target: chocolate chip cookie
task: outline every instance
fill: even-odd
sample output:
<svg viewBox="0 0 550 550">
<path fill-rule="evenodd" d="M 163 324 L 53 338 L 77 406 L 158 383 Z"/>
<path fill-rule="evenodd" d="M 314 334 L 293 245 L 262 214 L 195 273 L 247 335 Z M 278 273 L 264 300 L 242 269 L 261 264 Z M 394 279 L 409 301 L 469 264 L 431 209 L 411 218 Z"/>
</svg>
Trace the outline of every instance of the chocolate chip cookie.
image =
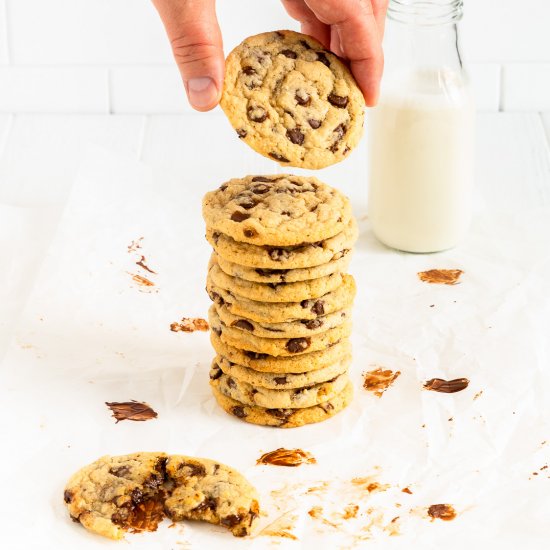
<svg viewBox="0 0 550 550">
<path fill-rule="evenodd" d="M 259 153 L 276 161 L 282 165 L 313 169 L 322 168 L 343 160 L 360 140 L 363 131 L 364 111 L 364 98 L 352 74 L 342 61 L 313 38 L 293 31 L 282 30 L 260 34 L 246 39 L 230 53 L 226 61 L 226 72 L 222 97 L 220 104 L 239 137 Z"/>
<path fill-rule="evenodd" d="M 347 270 L 352 256 L 351 251 L 347 250 L 341 257 L 323 264 L 311 268 L 293 269 L 265 269 L 243 266 L 239 264 L 231 262 L 214 253 L 215 259 L 219 266 L 227 275 L 249 281 L 261 283 L 287 283 L 319 278 L 335 273 L 342 273 Z"/>
<path fill-rule="evenodd" d="M 282 174 L 284 175 L 252 176 L 229 180 L 217 189 L 206 194 L 203 200 L 203 216 L 208 228 L 231 237 L 237 241 L 259 245 L 293 246 L 298 244 L 316 242 L 332 237 L 345 229 L 352 215 L 350 202 L 342 193 L 315 178 Z"/>
<path fill-rule="evenodd" d="M 324 403 L 303 409 L 279 408 L 266 408 L 243 404 L 221 393 L 216 387 L 211 388 L 219 405 L 228 413 L 247 422 L 260 425 L 287 428 L 297 427 L 326 420 L 341 411 L 351 402 L 353 395 L 352 383 L 348 383 L 342 392 Z"/>
<path fill-rule="evenodd" d="M 335 273 L 315 279 L 290 283 L 269 283 L 263 284 L 239 279 L 228 275 L 221 270 L 217 263 L 213 263 L 209 269 L 207 281 L 211 281 L 214 285 L 240 297 L 244 297 L 254 301 L 267 302 L 299 302 L 320 297 L 334 290 L 342 285 L 345 275 L 341 273 Z"/>
<path fill-rule="evenodd" d="M 343 231 L 332 237 L 321 241 L 290 246 L 261 246 L 237 241 L 224 234 L 207 227 L 206 232 L 206 238 L 218 255 L 229 261 L 257 269 L 297 269 L 315 267 L 341 258 L 350 252 L 358 236 L 357 225 L 353 217 Z"/>
<path fill-rule="evenodd" d="M 347 374 L 342 374 L 328 381 L 306 387 L 291 389 L 270 389 L 254 386 L 225 374 L 210 380 L 210 384 L 223 394 L 244 404 L 258 406 L 266 408 L 306 408 L 320 404 L 334 397 L 343 390 L 349 381 Z"/>
<path fill-rule="evenodd" d="M 174 521 L 185 519 L 196 519 L 225 526 L 236 536 L 244 536 L 250 533 L 253 524 L 259 513 L 258 497 L 255 490 L 242 475 L 229 467 L 208 459 L 144 452 L 120 456 L 105 456 L 78 471 L 71 477 L 64 490 L 64 499 L 73 520 L 81 523 L 86 529 L 113 539 L 122 539 L 127 530 L 139 531 L 155 529 L 165 515 Z"/>
<path fill-rule="evenodd" d="M 215 332 L 211 330 L 210 339 L 213 347 L 216 352 L 231 362 L 254 370 L 263 373 L 306 373 L 327 367 L 350 355 L 351 351 L 351 346 L 349 339 L 345 338 L 329 346 L 324 350 L 292 356 L 281 356 L 277 357 L 263 353 L 252 352 L 240 349 L 224 343 Z"/>
<path fill-rule="evenodd" d="M 244 366 L 238 365 L 219 355 L 217 355 L 212 364 L 210 372 L 210 378 L 215 379 L 223 373 L 239 381 L 247 383 L 257 388 L 266 388 L 275 390 L 305 388 L 324 382 L 331 380 L 347 371 L 351 362 L 351 356 L 347 356 L 331 365 L 315 370 L 307 372 L 294 374 L 286 374 L 267 372 L 260 372 Z"/>
<path fill-rule="evenodd" d="M 356 293 L 356 285 L 352 275 L 344 274 L 342 278 L 342 284 L 334 290 L 315 299 L 303 300 L 299 302 L 287 302 L 271 303 L 252 300 L 242 297 L 215 285 L 208 279 L 206 287 L 209 297 L 215 304 L 223 306 L 233 315 L 262 323 L 282 323 L 296 321 L 314 320 L 322 316 L 347 309 L 351 306 Z"/>
<path fill-rule="evenodd" d="M 212 331 L 219 335 L 222 342 L 237 348 L 257 353 L 263 353 L 275 356 L 289 356 L 322 350 L 344 338 L 350 337 L 351 329 L 351 321 L 347 320 L 337 327 L 307 337 L 287 338 L 262 338 L 241 330 L 232 327 L 228 327 L 222 323 L 213 305 L 209 310 L 209 322 Z"/>
<path fill-rule="evenodd" d="M 342 310 L 312 319 L 305 319 L 280 323 L 261 323 L 231 314 L 226 305 L 215 305 L 216 312 L 224 325 L 251 333 L 258 337 L 267 338 L 276 338 L 310 336 L 339 326 L 347 320 L 351 319 L 351 309 Z"/>
</svg>

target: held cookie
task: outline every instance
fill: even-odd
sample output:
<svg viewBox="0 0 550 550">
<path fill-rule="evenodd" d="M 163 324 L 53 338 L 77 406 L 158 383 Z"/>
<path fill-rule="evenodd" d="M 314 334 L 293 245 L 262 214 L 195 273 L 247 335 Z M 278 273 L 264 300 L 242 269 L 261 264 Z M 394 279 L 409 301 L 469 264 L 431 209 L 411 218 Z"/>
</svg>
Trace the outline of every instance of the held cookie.
<svg viewBox="0 0 550 550">
<path fill-rule="evenodd" d="M 273 283 L 263 284 L 239 279 L 225 274 L 215 262 L 209 269 L 207 280 L 212 282 L 216 286 L 226 290 L 237 296 L 256 301 L 273 303 L 290 302 L 299 302 L 320 297 L 334 290 L 342 285 L 344 277 L 343 273 L 334 273 L 321 278 L 290 283 Z"/>
<path fill-rule="evenodd" d="M 341 325 L 321 333 L 306 337 L 290 338 L 265 338 L 257 337 L 250 333 L 224 325 L 219 318 L 214 307 L 209 308 L 209 322 L 212 331 L 219 335 L 222 342 L 234 347 L 248 351 L 276 356 L 289 356 L 308 353 L 323 350 L 351 334 L 351 321 L 346 321 Z"/>
<path fill-rule="evenodd" d="M 206 230 L 206 238 L 218 255 L 229 261 L 254 268 L 267 269 L 297 269 L 315 267 L 341 258 L 348 255 L 358 237 L 358 230 L 356 221 L 353 217 L 343 231 L 332 237 L 318 242 L 301 244 L 293 246 L 262 246 L 239 242 L 226 235 L 208 228 Z"/>
<path fill-rule="evenodd" d="M 326 276 L 335 273 L 343 273 L 347 271 L 352 255 L 350 251 L 341 257 L 315 267 L 298 269 L 268 269 L 254 268 L 240 265 L 229 261 L 214 253 L 215 260 L 223 271 L 230 276 L 249 281 L 263 283 L 287 283 L 308 280 Z"/>
<path fill-rule="evenodd" d="M 239 381 L 245 382 L 253 386 L 258 387 L 278 390 L 285 389 L 293 389 L 307 387 L 331 380 L 347 371 L 351 363 L 351 356 L 348 355 L 334 363 L 316 370 L 300 373 L 261 372 L 233 363 L 221 355 L 217 355 L 212 365 L 210 372 L 210 379 L 216 379 L 222 373 L 226 374 Z"/>
<path fill-rule="evenodd" d="M 244 366 L 259 372 L 276 373 L 305 373 L 330 366 L 351 354 L 351 345 L 349 339 L 345 338 L 323 350 L 299 355 L 284 357 L 277 357 L 266 354 L 247 351 L 225 344 L 215 332 L 211 331 L 210 340 L 215 351 L 232 363 Z"/>
<path fill-rule="evenodd" d="M 246 39 L 230 53 L 227 59 L 223 93 L 220 104 L 238 136 L 257 152 L 278 162 L 284 166 L 293 166 L 310 169 L 319 169 L 341 161 L 357 144 L 362 136 L 364 117 L 364 98 L 352 74 L 340 59 L 310 36 L 285 30 L 260 34 Z"/>
<path fill-rule="evenodd" d="M 352 215 L 350 202 L 342 193 L 315 178 L 282 174 L 266 176 L 247 176 L 243 178 L 229 180 L 217 189 L 206 194 L 203 199 L 203 216 L 207 227 L 215 231 L 228 235 L 237 241 L 260 245 L 290 246 L 304 243 L 315 242 L 332 237 L 345 229 Z"/>
<path fill-rule="evenodd" d="M 312 407 L 301 409 L 279 408 L 274 409 L 248 405 L 243 404 L 221 393 L 216 387 L 212 387 L 213 393 L 219 405 L 228 413 L 247 422 L 260 425 L 287 428 L 299 427 L 308 424 L 324 421 L 341 411 L 353 400 L 353 389 L 352 384 L 348 383 L 342 392 L 333 398 L 321 404 Z"/>
<path fill-rule="evenodd" d="M 351 319 L 351 309 L 342 310 L 309 320 L 299 320 L 281 323 L 261 323 L 231 314 L 226 306 L 222 305 L 215 305 L 216 311 L 220 319 L 226 326 L 242 330 L 263 338 L 276 338 L 310 336 L 334 328 L 343 324 L 346 320 Z"/>
<path fill-rule="evenodd" d="M 275 389 L 257 388 L 245 382 L 237 380 L 223 373 L 219 378 L 211 379 L 210 384 L 224 395 L 244 404 L 258 406 L 266 408 L 306 408 L 320 404 L 333 398 L 343 390 L 349 380 L 347 374 L 342 374 L 331 380 L 308 387 L 292 389 Z"/>
<path fill-rule="evenodd" d="M 78 471 L 71 477 L 64 490 L 64 499 L 73 520 L 81 523 L 86 529 L 113 539 L 121 539 L 128 530 L 142 531 L 155 529 L 165 515 L 174 521 L 185 519 L 195 519 L 225 526 L 236 536 L 248 535 L 259 512 L 258 498 L 255 490 L 242 475 L 229 467 L 208 459 L 144 452 L 118 456 L 105 456 Z"/>
<path fill-rule="evenodd" d="M 295 321 L 314 320 L 322 316 L 347 309 L 351 306 L 356 292 L 356 286 L 353 276 L 345 273 L 342 278 L 342 284 L 333 291 L 317 298 L 298 302 L 288 302 L 272 303 L 256 301 L 239 296 L 213 284 L 211 281 L 207 281 L 206 289 L 211 300 L 218 306 L 224 306 L 233 315 L 262 323 L 282 323 Z"/>
</svg>

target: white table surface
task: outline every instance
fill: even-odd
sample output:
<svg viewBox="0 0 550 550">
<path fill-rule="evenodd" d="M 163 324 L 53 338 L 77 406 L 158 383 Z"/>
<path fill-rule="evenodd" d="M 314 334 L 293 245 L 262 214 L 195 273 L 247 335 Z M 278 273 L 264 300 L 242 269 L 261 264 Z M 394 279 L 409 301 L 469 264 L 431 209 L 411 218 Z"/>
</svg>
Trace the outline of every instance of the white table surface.
<svg viewBox="0 0 550 550">
<path fill-rule="evenodd" d="M 0 115 L 0 206 L 4 221 L 13 215 L 13 230 L 0 233 L 0 304 L 9 304 L 0 309 L 0 374 L 10 382 L 4 389 L 10 399 L 23 393 L 11 373 L 30 367 L 23 353 L 35 345 L 29 341 L 29 314 L 34 308 L 28 302 L 46 251 L 54 237 L 58 221 L 83 159 L 90 146 L 97 145 L 123 158 L 138 160 L 182 180 L 181 186 L 190 186 L 189 194 L 194 196 L 232 177 L 250 173 L 268 173 L 278 171 L 274 163 L 254 153 L 237 140 L 219 112 L 207 115 L 126 116 L 64 115 Z M 505 303 L 525 278 L 539 277 L 548 272 L 548 250 L 536 250 L 550 244 L 550 234 L 535 234 L 538 230 L 546 232 L 550 226 L 543 221 L 550 216 L 550 153 L 548 143 L 550 122 L 536 113 L 490 113 L 478 115 L 476 180 L 477 182 L 475 230 L 494 239 L 494 251 L 502 254 L 502 266 L 513 263 L 506 254 L 523 256 L 532 264 L 519 279 L 494 284 L 502 294 L 491 296 L 492 286 L 485 280 L 472 280 L 472 295 L 485 292 L 496 303 Z M 386 306 L 406 311 L 406 305 L 387 294 L 392 289 L 384 283 L 384 249 L 374 244 L 364 217 L 367 188 L 366 139 L 347 161 L 314 174 L 350 195 L 363 226 L 362 243 L 367 248 L 372 273 L 360 288 L 358 300 L 377 300 Z M 529 317 L 530 304 L 536 309 L 543 324 L 531 343 L 527 338 L 509 347 L 515 353 L 532 344 L 538 349 L 534 357 L 524 350 L 541 374 L 535 407 L 548 407 L 550 391 L 544 384 L 550 381 L 548 358 L 550 346 L 550 286 L 547 278 L 534 288 L 546 290 L 545 294 L 529 296 L 531 303 L 517 305 L 517 315 Z M 498 548 L 514 548 L 524 537 L 524 530 L 531 532 L 523 548 L 538 549 L 550 535 L 550 497 L 537 518 L 521 518 L 501 526 L 496 518 L 489 520 L 492 541 L 501 533 L 505 535 Z M 22 442 L 32 423 L 48 416 L 39 400 L 32 400 L 19 410 L 3 411 L 0 420 L 0 434 L 13 429 L 13 422 L 20 422 Z M 452 529 L 448 548 L 476 547 L 476 541 L 483 540 L 483 522 L 478 516 L 470 525 L 465 515 L 461 526 Z M 29 541 L 8 531 L 6 548 L 60 548 L 48 538 L 41 541 L 32 521 L 28 522 Z M 384 356 L 385 340 L 391 333 L 382 316 L 368 330 L 358 329 L 358 334 L 367 342 L 379 344 L 376 354 Z M 506 250 L 506 223 L 527 224 L 533 219 L 533 239 L 525 226 L 525 245 Z M 438 256 L 400 256 L 392 265 L 417 269 L 438 263 Z M 17 448 L 8 444 L 9 455 L 1 469 L 9 474 L 2 484 L 15 492 L 16 479 L 9 476 Z M 516 497 L 540 502 L 543 494 L 550 495 L 550 481 L 545 475 L 531 494 Z M 468 318 L 464 310 L 453 319 L 438 319 L 436 324 L 443 333 L 456 322 L 457 327 Z M 55 369 L 56 352 L 60 361 L 66 358 L 60 348 L 49 348 L 45 363 Z M 459 250 L 452 261 L 475 256 L 477 245 Z M 495 230 L 484 231 L 488 219 L 502 224 L 502 241 Z M 273 435 L 274 442 L 300 442 L 296 431 L 290 436 Z M 537 436 L 544 432 L 550 442 L 550 426 L 542 423 L 532 427 Z M 541 460 L 550 461 L 550 446 L 532 451 Z M 5 521 L 19 513 L 5 501 L 2 514 Z M 522 367 L 512 360 L 503 366 L 509 376 L 517 367 L 519 379 Z M 412 538 L 400 542 L 406 546 L 408 540 L 419 548 L 439 548 Z M 86 365 L 93 365 L 96 342 L 86 351 Z M 305 542 L 283 540 L 282 547 L 311 547 Z M 492 346 L 513 339 L 513 335 L 499 333 Z M 484 347 L 478 367 L 490 359 L 490 348 Z M 97 363 L 108 370 L 103 351 L 97 351 Z M 154 401 L 155 392 L 171 392 L 161 384 L 147 395 Z M 539 410 L 532 417 L 548 421 L 548 410 Z M 162 194 L 165 181 L 157 175 L 153 183 Z M 263 548 L 271 539 L 256 540 L 253 548 Z M 395 398 L 391 403 L 394 414 L 403 415 Z M 29 395 L 40 394 L 28 379 Z M 101 543 L 86 538 L 87 548 Z M 202 237 L 203 230 L 200 226 L 192 240 Z M 151 436 L 151 426 L 143 426 L 138 427 Z M 36 338 L 43 344 L 49 336 L 42 334 Z M 437 450 L 428 459 L 438 463 Z M 60 442 L 45 441 L 45 449 Z M 387 538 L 377 548 L 390 547 Z M 48 384 L 47 370 L 39 375 Z M 165 384 L 175 382 L 168 373 Z M 539 252 L 544 262 L 534 262 Z M 125 341 L 132 353 L 131 337 Z M 231 435 L 240 433 L 231 425 Z M 381 441 L 390 435 L 379 434 Z M 42 352 L 36 351 L 35 362 Z M 440 458 L 447 456 L 442 448 Z M 528 424 L 520 429 L 528 432 Z M 358 547 L 370 547 L 363 542 Z"/>
</svg>

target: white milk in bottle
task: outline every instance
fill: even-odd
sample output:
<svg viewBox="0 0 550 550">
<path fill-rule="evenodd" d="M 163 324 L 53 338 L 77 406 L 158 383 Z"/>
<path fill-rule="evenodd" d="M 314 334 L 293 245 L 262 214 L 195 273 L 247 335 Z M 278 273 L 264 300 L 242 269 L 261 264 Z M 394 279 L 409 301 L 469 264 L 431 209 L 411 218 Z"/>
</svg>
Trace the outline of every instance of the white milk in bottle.
<svg viewBox="0 0 550 550">
<path fill-rule="evenodd" d="M 442 0 L 436 4 L 449 10 L 446 18 L 442 10 L 435 22 L 431 20 L 433 7 L 422 1 L 416 12 L 395 15 L 395 10 L 404 10 L 400 2 L 390 2 L 389 16 L 401 27 L 394 37 L 402 41 L 401 47 L 405 47 L 405 55 L 392 60 L 388 51 L 386 57 L 390 63 L 384 79 L 381 97 L 378 106 L 371 110 L 369 117 L 369 215 L 373 230 L 378 239 L 389 247 L 410 252 L 423 253 L 441 251 L 455 246 L 466 234 L 470 220 L 474 156 L 474 132 L 475 110 L 458 51 L 456 21 L 461 15 L 462 2 Z M 410 0 L 411 11 L 417 2 Z"/>
</svg>

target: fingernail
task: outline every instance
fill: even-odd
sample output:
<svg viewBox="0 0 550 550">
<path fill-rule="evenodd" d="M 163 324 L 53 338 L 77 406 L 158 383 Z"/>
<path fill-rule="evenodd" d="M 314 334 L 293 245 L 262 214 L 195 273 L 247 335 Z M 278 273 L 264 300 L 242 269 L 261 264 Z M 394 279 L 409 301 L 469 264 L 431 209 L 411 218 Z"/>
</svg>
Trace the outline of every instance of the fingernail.
<svg viewBox="0 0 550 550">
<path fill-rule="evenodd" d="M 211 108 L 217 103 L 218 97 L 218 90 L 213 79 L 209 77 L 198 77 L 187 80 L 187 90 L 190 103 L 195 108 L 201 110 Z"/>
</svg>

